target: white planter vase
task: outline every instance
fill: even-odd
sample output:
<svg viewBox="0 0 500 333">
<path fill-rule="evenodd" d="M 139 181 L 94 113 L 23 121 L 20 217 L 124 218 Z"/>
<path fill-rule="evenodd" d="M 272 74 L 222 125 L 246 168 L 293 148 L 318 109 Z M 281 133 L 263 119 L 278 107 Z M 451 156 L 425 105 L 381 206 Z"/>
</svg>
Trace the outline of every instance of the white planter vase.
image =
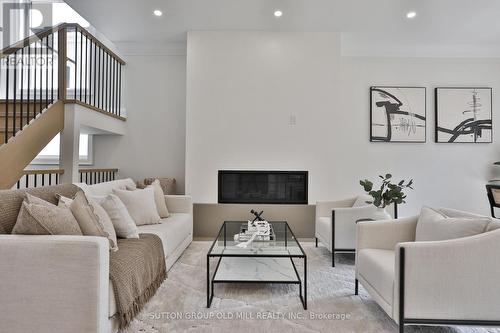
<svg viewBox="0 0 500 333">
<path fill-rule="evenodd" d="M 391 219 L 391 217 L 389 213 L 387 212 L 385 208 L 377 207 L 375 212 L 373 213 L 372 218 L 375 220 L 386 220 Z"/>
</svg>

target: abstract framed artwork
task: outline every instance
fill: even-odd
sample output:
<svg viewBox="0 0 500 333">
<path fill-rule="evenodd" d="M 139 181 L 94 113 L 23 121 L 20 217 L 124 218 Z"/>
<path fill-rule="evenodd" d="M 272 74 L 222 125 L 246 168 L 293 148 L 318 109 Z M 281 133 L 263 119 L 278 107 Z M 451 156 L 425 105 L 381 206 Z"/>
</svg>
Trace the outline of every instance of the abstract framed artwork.
<svg viewBox="0 0 500 333">
<path fill-rule="evenodd" d="M 372 86 L 370 89 L 370 142 L 401 142 L 422 143 L 426 143 L 426 87 L 384 86 Z"/>
<path fill-rule="evenodd" d="M 438 143 L 492 143 L 492 88 L 458 87 L 440 87 L 435 89 L 436 126 L 435 139 Z"/>
</svg>

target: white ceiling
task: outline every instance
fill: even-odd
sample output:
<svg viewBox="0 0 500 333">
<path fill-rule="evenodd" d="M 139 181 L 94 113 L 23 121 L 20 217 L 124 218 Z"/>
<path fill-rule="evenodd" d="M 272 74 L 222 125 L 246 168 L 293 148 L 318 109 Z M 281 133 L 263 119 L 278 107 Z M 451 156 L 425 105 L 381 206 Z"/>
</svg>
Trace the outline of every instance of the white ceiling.
<svg viewBox="0 0 500 333">
<path fill-rule="evenodd" d="M 500 0 L 141 0 L 67 0 L 65 1 L 113 42 L 137 42 L 160 43 L 185 42 L 187 30 L 260 30 L 283 31 L 330 31 L 343 32 L 343 36 L 358 43 L 389 45 L 466 45 L 470 48 L 488 46 L 500 47 Z M 417 12 L 417 17 L 411 20 L 406 18 L 406 13 L 412 10 Z M 272 16 L 275 9 L 283 10 L 283 15 L 280 19 Z M 163 17 L 154 17 L 152 11 L 157 8 L 163 11 Z"/>
</svg>

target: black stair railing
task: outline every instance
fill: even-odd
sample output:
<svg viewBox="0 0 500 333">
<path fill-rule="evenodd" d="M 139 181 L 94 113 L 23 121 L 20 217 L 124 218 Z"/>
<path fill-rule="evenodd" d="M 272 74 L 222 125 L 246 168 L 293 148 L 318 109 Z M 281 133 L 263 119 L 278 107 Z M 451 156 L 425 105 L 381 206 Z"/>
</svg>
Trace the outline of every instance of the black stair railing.
<svg viewBox="0 0 500 333">
<path fill-rule="evenodd" d="M 65 171 L 61 169 L 45 169 L 43 170 L 25 170 L 23 176 L 17 183 L 15 187 L 18 189 L 23 188 L 30 188 L 44 186 L 56 185 L 60 183 L 60 177 Z"/>
<path fill-rule="evenodd" d="M 35 169 L 37 170 L 29 169 L 25 170 L 22 178 L 18 181 L 14 187 L 18 189 L 27 188 L 55 185 L 60 184 L 61 175 L 65 173 L 63 169 L 54 168 L 56 169 Z M 79 182 L 91 185 L 111 181 L 116 179 L 118 171 L 116 168 L 82 168 L 78 170 L 79 174 Z"/>
<path fill-rule="evenodd" d="M 77 24 L 61 24 L 31 36 L 0 51 L 0 144 L 5 143 L 52 104 L 59 100 L 69 103 L 77 103 L 115 117 L 122 118 L 121 106 L 122 84 L 122 68 L 125 62 L 111 50 L 85 29 Z"/>
<path fill-rule="evenodd" d="M 0 144 L 6 142 L 15 135 L 47 108 L 57 100 L 58 90 L 57 80 L 54 76 L 58 74 L 54 64 L 58 56 L 58 41 L 62 26 L 56 26 L 18 42 L 1 51 L 0 58 Z"/>
<path fill-rule="evenodd" d="M 115 180 L 118 169 L 103 169 L 90 168 L 86 169 L 79 169 L 79 178 L 81 183 L 85 183 L 89 185 Z"/>
<path fill-rule="evenodd" d="M 124 61 L 85 29 L 78 25 L 71 25 L 68 29 L 67 39 L 71 41 L 71 47 L 68 48 L 68 55 L 74 64 L 71 68 L 71 80 L 70 84 L 73 88 L 68 94 L 67 98 L 73 101 L 116 116 L 121 118 L 121 96 L 122 66 L 126 64 Z"/>
</svg>

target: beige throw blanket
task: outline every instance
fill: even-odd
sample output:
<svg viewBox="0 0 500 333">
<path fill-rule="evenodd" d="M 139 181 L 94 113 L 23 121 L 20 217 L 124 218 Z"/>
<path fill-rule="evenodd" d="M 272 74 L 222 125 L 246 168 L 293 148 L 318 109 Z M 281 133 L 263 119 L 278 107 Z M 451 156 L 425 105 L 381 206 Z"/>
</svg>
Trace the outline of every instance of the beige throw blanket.
<svg viewBox="0 0 500 333">
<path fill-rule="evenodd" d="M 141 310 L 150 298 L 154 295 L 156 291 L 167 276 L 164 253 L 161 239 L 157 236 L 152 234 L 140 234 L 140 239 L 118 239 L 118 252 L 110 252 L 110 278 L 113 284 L 120 326 L 120 328 L 126 327 Z"/>
</svg>

